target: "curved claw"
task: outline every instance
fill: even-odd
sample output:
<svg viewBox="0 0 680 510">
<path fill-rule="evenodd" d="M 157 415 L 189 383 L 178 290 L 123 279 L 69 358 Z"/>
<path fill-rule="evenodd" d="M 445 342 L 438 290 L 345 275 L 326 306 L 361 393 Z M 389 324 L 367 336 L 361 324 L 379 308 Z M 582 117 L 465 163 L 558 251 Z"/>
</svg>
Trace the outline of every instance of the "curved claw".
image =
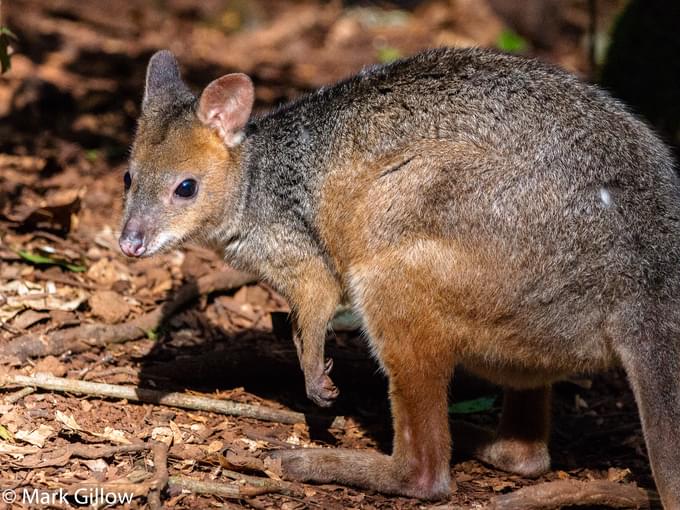
<svg viewBox="0 0 680 510">
<path fill-rule="evenodd" d="M 332 369 L 333 365 L 333 359 L 327 359 L 323 369 L 319 374 L 310 376 L 305 378 L 307 396 L 315 403 L 321 407 L 330 407 L 339 395 L 339 390 L 328 375 Z"/>
</svg>

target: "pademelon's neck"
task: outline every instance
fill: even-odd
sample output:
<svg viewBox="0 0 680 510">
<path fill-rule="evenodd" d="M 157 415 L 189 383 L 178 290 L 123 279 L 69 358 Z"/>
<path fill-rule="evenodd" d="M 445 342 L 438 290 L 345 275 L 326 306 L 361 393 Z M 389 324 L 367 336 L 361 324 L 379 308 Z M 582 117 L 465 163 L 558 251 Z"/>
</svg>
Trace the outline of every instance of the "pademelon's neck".
<svg viewBox="0 0 680 510">
<path fill-rule="evenodd" d="M 208 246 L 222 255 L 225 261 L 237 267 L 241 266 L 239 259 L 244 248 L 250 229 L 247 223 L 247 206 L 249 190 L 251 185 L 246 162 L 248 158 L 247 139 L 244 137 L 240 144 L 230 149 L 230 161 L 225 171 L 232 173 L 230 182 L 219 199 L 223 201 L 223 206 L 220 210 L 220 216 L 217 227 L 206 238 Z"/>
<path fill-rule="evenodd" d="M 318 244 L 315 222 L 316 197 L 322 172 L 324 151 L 313 142 L 299 136 L 299 116 L 292 111 L 253 120 L 246 126 L 244 140 L 233 150 L 238 176 L 233 194 L 226 201 L 230 203 L 226 208 L 217 241 L 227 262 L 244 270 L 256 273 L 270 273 L 273 266 L 284 264 L 293 253 L 303 249 L 307 252 L 314 251 L 314 245 Z"/>
</svg>

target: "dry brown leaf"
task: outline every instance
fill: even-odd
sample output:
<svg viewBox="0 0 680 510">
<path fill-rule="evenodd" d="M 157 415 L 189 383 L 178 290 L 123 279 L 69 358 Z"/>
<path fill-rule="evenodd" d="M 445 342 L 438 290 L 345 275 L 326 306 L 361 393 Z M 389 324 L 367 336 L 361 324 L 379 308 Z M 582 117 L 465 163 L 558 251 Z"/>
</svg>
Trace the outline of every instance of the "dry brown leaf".
<svg viewBox="0 0 680 510">
<path fill-rule="evenodd" d="M 64 286 L 57 287 L 54 282 L 37 283 L 24 280 L 14 280 L 0 286 L 0 293 L 4 298 L 4 303 L 0 308 L 0 321 L 9 320 L 25 309 L 32 309 L 38 311 L 46 311 L 57 310 L 72 311 L 77 309 L 87 298 L 87 293 L 79 288 Z"/>
<path fill-rule="evenodd" d="M 220 451 L 224 448 L 224 444 L 223 442 L 218 440 L 214 440 L 209 443 L 206 447 L 204 447 L 205 451 L 210 454 L 216 453 Z"/>
<path fill-rule="evenodd" d="M 176 444 L 181 444 L 184 442 L 182 433 L 178 426 L 175 422 L 171 420 L 169 423 L 169 426 L 172 433 L 173 439 L 173 443 Z"/>
<path fill-rule="evenodd" d="M 153 295 L 163 294 L 170 290 L 173 286 L 171 275 L 167 270 L 159 267 L 152 267 L 143 274 L 146 277 L 147 285 L 150 288 Z"/>
<path fill-rule="evenodd" d="M 109 440 L 109 441 L 120 444 L 131 444 L 131 441 L 126 438 L 124 431 L 116 429 L 107 426 L 102 433 L 92 432 L 88 432 L 96 437 Z"/>
<path fill-rule="evenodd" d="M 55 434 L 55 430 L 51 427 L 45 424 L 41 424 L 38 428 L 31 431 L 19 430 L 13 434 L 15 438 L 24 442 L 31 444 L 40 448 L 44 447 L 46 441 Z"/>
<path fill-rule="evenodd" d="M 63 425 L 68 429 L 75 432 L 83 432 L 84 430 L 77 422 L 72 415 L 68 415 L 59 410 L 55 410 L 55 419 Z"/>
<path fill-rule="evenodd" d="M 57 377 L 61 377 L 65 375 L 67 371 L 66 366 L 55 357 L 50 355 L 42 359 L 37 362 L 34 368 L 36 373 L 48 373 L 52 375 Z"/>
<path fill-rule="evenodd" d="M 500 492 L 506 489 L 516 487 L 516 483 L 506 479 L 493 479 L 490 485 L 494 492 Z"/>
<path fill-rule="evenodd" d="M 621 469 L 613 467 L 609 467 L 607 475 L 607 479 L 612 482 L 618 482 L 625 481 L 632 474 L 630 469 L 626 468 L 625 469 Z"/>
<path fill-rule="evenodd" d="M 170 456 L 180 459 L 187 460 L 197 460 L 201 459 L 205 457 L 205 447 L 197 445 L 191 444 L 182 444 L 178 445 L 172 445 L 169 451 Z"/>
<path fill-rule="evenodd" d="M 241 442 L 245 443 L 249 452 L 255 452 L 258 450 L 266 448 L 268 442 L 260 440 L 252 440 L 248 438 L 238 438 Z"/>
<path fill-rule="evenodd" d="M 88 300 L 93 315 L 100 318 L 106 322 L 112 324 L 122 321 L 130 313 L 130 307 L 123 297 L 116 292 L 109 290 L 96 291 Z"/>
<path fill-rule="evenodd" d="M 163 426 L 159 426 L 154 428 L 151 433 L 151 437 L 153 440 L 162 442 L 171 447 L 173 440 L 173 432 L 171 428 Z"/>
<path fill-rule="evenodd" d="M 40 449 L 34 446 L 21 446 L 15 445 L 0 441 L 0 454 L 7 454 L 19 460 L 23 459 L 27 455 L 34 454 L 40 451 Z"/>
<path fill-rule="evenodd" d="M 122 444 L 131 444 L 130 440 L 128 440 L 123 431 L 106 426 L 103 432 L 96 432 L 87 430 L 80 426 L 72 415 L 68 415 L 58 410 L 55 413 L 55 419 L 62 424 L 68 429 L 75 432 L 88 434 L 95 437 L 108 440 L 115 443 Z"/>
<path fill-rule="evenodd" d="M 92 471 L 100 473 L 105 472 L 108 468 L 108 464 L 105 460 L 101 459 L 94 459 L 90 460 L 86 459 L 80 461 Z"/>
<path fill-rule="evenodd" d="M 12 405 L 8 406 L 12 408 L 10 411 L 3 412 L 0 418 L 0 423 L 10 432 L 14 434 L 21 429 L 28 428 L 29 426 L 24 413 L 20 407 Z"/>
<path fill-rule="evenodd" d="M 12 327 L 18 330 L 24 330 L 41 321 L 50 318 L 50 314 L 42 312 L 37 312 L 33 310 L 29 309 L 22 313 L 12 321 Z"/>
<path fill-rule="evenodd" d="M 103 286 L 109 287 L 119 281 L 130 281 L 131 278 L 129 270 L 127 266 L 118 261 L 105 258 L 102 258 L 89 267 L 86 274 L 88 278 Z"/>
<path fill-rule="evenodd" d="M 43 200 L 37 207 L 28 209 L 24 208 L 16 214 L 8 216 L 10 220 L 18 224 L 23 230 L 28 231 L 38 230 L 55 231 L 61 233 L 68 233 L 77 221 L 77 214 L 80 209 L 81 203 L 81 199 L 84 193 L 84 189 L 77 190 L 69 189 L 64 189 L 50 196 L 49 200 Z"/>
</svg>

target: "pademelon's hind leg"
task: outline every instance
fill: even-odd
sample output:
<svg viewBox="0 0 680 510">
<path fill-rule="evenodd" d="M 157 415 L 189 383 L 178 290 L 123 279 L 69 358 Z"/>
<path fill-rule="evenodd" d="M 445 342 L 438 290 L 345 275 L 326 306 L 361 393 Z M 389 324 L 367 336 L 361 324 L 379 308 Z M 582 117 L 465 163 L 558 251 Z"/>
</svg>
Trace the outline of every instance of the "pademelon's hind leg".
<svg viewBox="0 0 680 510">
<path fill-rule="evenodd" d="M 273 455 L 281 459 L 285 477 L 305 481 L 342 483 L 386 493 L 429 499 L 443 498 L 450 493 L 450 437 L 448 425 L 448 387 L 454 364 L 451 353 L 441 349 L 441 339 L 433 338 L 426 322 L 406 319 L 403 314 L 405 307 L 411 307 L 407 314 L 418 312 L 411 296 L 387 293 L 383 285 L 394 276 L 377 270 L 363 276 L 361 283 L 360 302 L 364 320 L 376 353 L 389 379 L 389 391 L 394 428 L 393 452 L 390 456 L 372 452 L 342 449 L 304 449 L 279 451 Z"/>
<path fill-rule="evenodd" d="M 433 378 L 428 381 L 411 377 L 402 372 L 390 380 L 390 393 L 395 430 L 393 452 L 390 456 L 373 452 L 345 449 L 305 449 L 275 451 L 274 458 L 281 458 L 284 477 L 289 479 L 322 483 L 339 483 L 386 493 L 426 499 L 437 499 L 445 497 L 450 493 L 450 443 L 448 427 L 446 391 L 448 377 L 441 376 L 435 386 Z"/>
<path fill-rule="evenodd" d="M 288 479 L 326 483 L 339 483 L 382 492 L 426 499 L 437 499 L 447 496 L 450 491 L 450 439 L 448 427 L 447 388 L 453 366 L 446 366 L 438 360 L 428 360 L 421 356 L 420 350 L 411 348 L 385 349 L 383 363 L 390 378 L 390 395 L 394 426 L 394 442 L 392 455 L 388 456 L 378 453 L 344 449 L 300 449 L 279 451 L 273 455 L 281 459 L 284 475 Z"/>
<path fill-rule="evenodd" d="M 503 409 L 499 426 L 495 433 L 485 429 L 463 422 L 456 422 L 453 427 L 453 435 L 454 449 L 461 451 L 499 469 L 529 477 L 539 476 L 550 469 L 550 458 L 548 450 L 548 442 L 550 423 L 550 407 L 551 393 L 550 386 L 540 388 L 527 390 L 504 389 Z"/>
<path fill-rule="evenodd" d="M 633 390 L 639 410 L 652 471 L 665 510 L 680 510 L 680 310 L 675 309 L 668 313 L 655 313 L 654 322 L 638 329 L 639 333 L 631 333 L 637 329 L 631 328 L 623 333 L 616 347 Z"/>
</svg>

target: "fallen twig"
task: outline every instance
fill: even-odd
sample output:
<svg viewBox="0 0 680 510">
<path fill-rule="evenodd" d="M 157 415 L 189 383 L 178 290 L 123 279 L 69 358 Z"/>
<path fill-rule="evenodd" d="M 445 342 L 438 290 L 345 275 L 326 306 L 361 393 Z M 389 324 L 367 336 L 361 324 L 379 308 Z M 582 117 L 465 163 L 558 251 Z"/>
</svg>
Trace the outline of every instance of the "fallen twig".
<svg viewBox="0 0 680 510">
<path fill-rule="evenodd" d="M 169 478 L 168 486 L 200 494 L 206 494 L 238 499 L 256 496 L 268 493 L 281 492 L 281 487 L 273 485 L 254 487 L 241 485 L 237 483 L 223 483 L 203 481 L 177 475 Z"/>
<path fill-rule="evenodd" d="M 112 325 L 103 323 L 87 324 L 72 328 L 55 331 L 46 335 L 28 334 L 17 337 L 0 348 L 0 356 L 15 356 L 22 360 L 32 357 L 40 357 L 50 355 L 59 355 L 67 351 L 80 353 L 93 347 L 101 347 L 112 344 L 135 340 L 158 328 L 161 324 L 181 308 L 201 295 L 221 290 L 230 290 L 257 281 L 253 276 L 230 270 L 206 275 L 184 285 L 177 290 L 171 299 L 149 312 L 125 323 Z"/>
<path fill-rule="evenodd" d="M 150 489 L 147 499 L 147 504 L 151 510 L 162 510 L 161 494 L 168 482 L 169 477 L 167 464 L 168 452 L 168 448 L 166 444 L 161 442 L 155 442 L 152 447 L 153 459 L 155 471 L 154 476 L 149 483 Z"/>
<path fill-rule="evenodd" d="M 0 386 L 28 386 L 57 391 L 151 403 L 187 409 L 208 411 L 227 415 L 248 417 L 262 420 L 290 424 L 305 422 L 304 414 L 291 411 L 275 409 L 262 406 L 172 392 L 167 392 L 131 386 L 127 386 L 90 382 L 52 376 L 44 373 L 38 373 L 33 376 L 28 376 L 17 374 L 5 373 L 0 375 Z"/>
<path fill-rule="evenodd" d="M 78 444 L 71 444 L 65 447 L 51 450 L 43 451 L 29 455 L 20 461 L 13 463 L 17 467 L 34 469 L 48 467 L 60 467 L 66 465 L 71 458 L 74 457 L 85 459 L 93 459 L 108 458 L 121 453 L 130 453 L 137 452 L 149 449 L 149 445 L 145 443 L 141 444 L 130 444 L 109 446 Z"/>
<path fill-rule="evenodd" d="M 649 508 L 649 500 L 645 492 L 633 484 L 626 484 L 603 480 L 582 481 L 578 480 L 558 480 L 525 487 L 511 493 L 498 496 L 491 500 L 483 509 L 488 510 L 542 510 L 555 509 L 570 506 L 604 506 L 616 508 Z"/>
<path fill-rule="evenodd" d="M 35 392 L 36 388 L 29 387 L 25 387 L 9 395 L 5 396 L 3 400 L 5 404 L 13 404 L 17 402 L 26 396 L 31 394 Z"/>
<path fill-rule="evenodd" d="M 276 480 L 268 478 L 246 475 L 238 472 L 226 469 L 222 469 L 221 474 L 226 477 L 236 480 L 242 480 L 252 486 L 265 489 L 268 489 L 267 492 L 275 492 L 291 496 L 301 496 L 302 492 L 293 484 L 289 482 L 281 480 Z"/>
</svg>

